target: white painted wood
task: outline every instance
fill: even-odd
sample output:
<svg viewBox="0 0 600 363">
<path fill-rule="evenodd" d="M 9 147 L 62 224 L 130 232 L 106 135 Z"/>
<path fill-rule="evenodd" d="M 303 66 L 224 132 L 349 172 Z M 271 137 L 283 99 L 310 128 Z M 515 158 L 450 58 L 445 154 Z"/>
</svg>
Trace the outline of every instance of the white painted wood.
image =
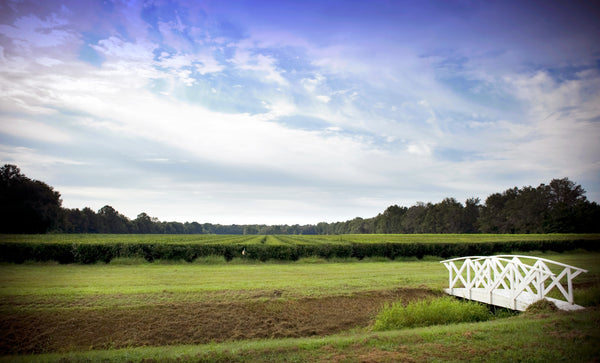
<svg viewBox="0 0 600 363">
<path fill-rule="evenodd" d="M 449 287 L 445 290 L 448 294 L 503 307 L 515 310 L 523 311 L 531 304 L 544 298 L 554 302 L 561 310 L 574 310 L 583 308 L 574 304 L 572 282 L 575 277 L 587 270 L 546 259 L 528 256 L 512 255 L 499 255 L 497 256 L 470 256 L 441 261 L 449 271 Z M 545 296 L 555 288 L 562 294 L 566 301 L 550 298 Z M 557 276 L 548 265 L 548 264 L 561 271 Z M 534 260 L 533 264 L 524 263 L 521 259 Z M 563 284 L 566 277 L 566 289 Z"/>
</svg>

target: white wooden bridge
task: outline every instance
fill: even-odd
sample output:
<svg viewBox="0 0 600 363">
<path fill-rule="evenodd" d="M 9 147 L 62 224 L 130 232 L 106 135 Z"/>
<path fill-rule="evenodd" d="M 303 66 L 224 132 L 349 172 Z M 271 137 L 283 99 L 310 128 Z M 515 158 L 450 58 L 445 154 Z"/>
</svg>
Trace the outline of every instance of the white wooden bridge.
<svg viewBox="0 0 600 363">
<path fill-rule="evenodd" d="M 555 303 L 558 308 L 564 310 L 572 310 L 583 309 L 578 305 L 574 304 L 572 280 L 577 276 L 587 270 L 541 258 L 527 256 L 509 255 L 500 255 L 496 256 L 476 256 L 464 257 L 441 261 L 449 271 L 449 288 L 445 289 L 448 294 L 493 305 L 521 311 L 525 311 L 529 305 L 544 298 Z M 548 293 L 556 288 L 567 301 L 547 297 Z M 522 261 L 535 261 L 531 265 Z"/>
</svg>

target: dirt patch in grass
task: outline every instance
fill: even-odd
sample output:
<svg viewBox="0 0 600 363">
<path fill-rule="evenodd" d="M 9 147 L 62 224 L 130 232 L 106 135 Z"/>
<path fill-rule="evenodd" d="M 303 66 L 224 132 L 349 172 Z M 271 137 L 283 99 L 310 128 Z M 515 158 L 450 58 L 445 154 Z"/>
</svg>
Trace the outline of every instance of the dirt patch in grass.
<svg viewBox="0 0 600 363">
<path fill-rule="evenodd" d="M 0 355 L 12 354 L 58 352 L 77 350 L 115 348 L 137 346 L 156 346 L 182 344 L 196 344 L 247 339 L 318 336 L 332 334 L 353 328 L 367 326 L 384 303 L 399 300 L 409 301 L 435 295 L 431 291 L 424 289 L 398 289 L 389 291 L 364 292 L 351 295 L 293 299 L 285 299 L 283 291 L 274 291 L 252 298 L 228 301 L 177 302 L 126 308 L 77 309 L 26 311 L 0 315 Z"/>
</svg>

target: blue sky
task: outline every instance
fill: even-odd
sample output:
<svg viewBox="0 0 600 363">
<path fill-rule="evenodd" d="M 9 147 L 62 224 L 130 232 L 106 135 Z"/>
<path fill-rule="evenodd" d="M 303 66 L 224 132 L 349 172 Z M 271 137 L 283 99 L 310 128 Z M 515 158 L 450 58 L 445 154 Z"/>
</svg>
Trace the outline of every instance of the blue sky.
<svg viewBox="0 0 600 363">
<path fill-rule="evenodd" d="M 537 185 L 565 176 L 585 187 L 589 200 L 600 201 L 600 25 L 597 10 L 587 1 L 81 1 L 5 1 L 0 4 L 0 162 L 17 164 L 27 176 L 47 182 L 61 193 L 64 207 L 98 209 L 107 204 L 133 219 L 142 211 L 163 220 L 221 223 L 304 224 L 374 216 L 393 204 L 410 206 L 419 201 L 437 202 L 444 198 L 486 197 L 514 186 Z"/>
</svg>

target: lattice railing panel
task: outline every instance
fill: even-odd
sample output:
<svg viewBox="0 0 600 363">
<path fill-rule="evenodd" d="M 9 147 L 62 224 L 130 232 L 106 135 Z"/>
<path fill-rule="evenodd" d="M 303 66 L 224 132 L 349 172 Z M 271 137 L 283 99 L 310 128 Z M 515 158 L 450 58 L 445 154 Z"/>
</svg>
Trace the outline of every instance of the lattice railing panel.
<svg viewBox="0 0 600 363">
<path fill-rule="evenodd" d="M 501 256 L 471 256 L 442 261 L 449 271 L 449 289 L 464 288 L 470 291 L 474 289 L 482 289 L 486 292 L 492 293 L 499 290 L 509 293 L 510 298 L 514 301 L 524 292 L 541 299 L 556 288 L 569 303 L 573 304 L 573 291 L 572 280 L 580 274 L 588 271 L 576 267 L 541 258 L 522 256 L 503 255 Z M 554 273 L 548 264 L 559 270 L 559 273 Z M 521 260 L 534 260 L 533 264 L 528 264 Z"/>
</svg>

